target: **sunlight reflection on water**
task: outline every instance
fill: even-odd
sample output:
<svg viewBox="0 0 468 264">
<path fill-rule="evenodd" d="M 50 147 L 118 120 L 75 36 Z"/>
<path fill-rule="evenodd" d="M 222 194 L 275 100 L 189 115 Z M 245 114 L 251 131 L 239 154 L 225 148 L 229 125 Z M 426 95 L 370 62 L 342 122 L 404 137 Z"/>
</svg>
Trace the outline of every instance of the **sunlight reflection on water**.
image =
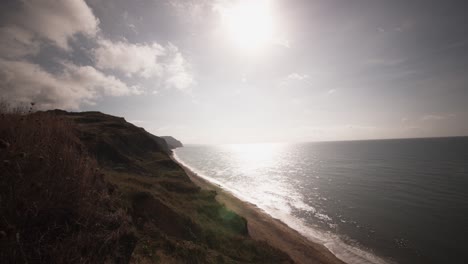
<svg viewBox="0 0 468 264">
<path fill-rule="evenodd" d="M 245 172 L 250 172 L 260 170 L 265 170 L 269 169 L 273 167 L 278 163 L 280 154 L 282 153 L 283 149 L 288 146 L 285 144 L 264 143 L 266 144 L 237 144 L 225 145 L 225 149 L 230 153 L 225 153 L 230 156 L 234 166 L 240 169 Z"/>
<path fill-rule="evenodd" d="M 339 257 L 350 263 L 385 263 L 373 253 L 401 263 L 443 263 L 448 255 L 453 259 L 450 263 L 462 263 L 459 255 L 464 252 L 463 243 L 468 213 L 468 193 L 464 186 L 468 186 L 468 178 L 466 174 L 466 161 L 468 157 L 468 138 L 445 138 L 439 139 L 424 139 L 282 144 L 196 145 L 188 146 L 175 150 L 176 158 L 205 178 L 220 185 L 240 198 L 257 206 L 303 234 L 312 240 L 323 244 Z"/>
<path fill-rule="evenodd" d="M 341 218 L 330 214 L 324 204 L 328 199 L 324 196 L 330 193 L 323 193 L 322 188 L 330 184 L 329 177 L 317 173 L 322 165 L 322 161 L 316 153 L 309 151 L 305 157 L 302 144 L 262 143 L 260 144 L 238 144 L 207 146 L 188 146 L 175 151 L 175 157 L 197 173 L 220 185 L 240 198 L 255 205 L 299 231 L 314 241 L 324 244 L 335 253 L 346 258 L 349 263 L 380 263 L 380 261 L 369 261 L 361 257 L 364 253 L 356 254 L 356 249 L 343 245 L 335 234 L 338 224 L 342 223 Z"/>
</svg>

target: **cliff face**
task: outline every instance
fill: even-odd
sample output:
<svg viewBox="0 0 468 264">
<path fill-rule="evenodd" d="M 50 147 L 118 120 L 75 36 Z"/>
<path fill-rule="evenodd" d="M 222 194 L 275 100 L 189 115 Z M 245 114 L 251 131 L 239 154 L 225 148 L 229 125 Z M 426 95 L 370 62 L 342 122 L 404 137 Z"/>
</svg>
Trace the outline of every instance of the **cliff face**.
<svg viewBox="0 0 468 264">
<path fill-rule="evenodd" d="M 131 221 L 136 239 L 134 244 L 127 246 L 132 250 L 130 262 L 139 263 L 291 263 L 289 256 L 263 242 L 254 241 L 249 237 L 246 220 L 215 201 L 216 192 L 202 190 L 191 181 L 180 166 L 170 159 L 171 148 L 183 146 L 180 142 L 171 137 L 159 138 L 127 122 L 122 118 L 112 116 L 97 112 L 72 113 L 56 110 L 47 113 L 72 121 L 76 135 L 92 156 L 96 158 L 105 181 L 112 187 L 112 197 L 117 200 L 122 211 L 126 211 Z"/>
<path fill-rule="evenodd" d="M 174 149 L 176 148 L 183 147 L 183 144 L 178 140 L 171 136 L 164 136 L 160 137 L 163 138 L 166 142 L 170 149 Z"/>
</svg>

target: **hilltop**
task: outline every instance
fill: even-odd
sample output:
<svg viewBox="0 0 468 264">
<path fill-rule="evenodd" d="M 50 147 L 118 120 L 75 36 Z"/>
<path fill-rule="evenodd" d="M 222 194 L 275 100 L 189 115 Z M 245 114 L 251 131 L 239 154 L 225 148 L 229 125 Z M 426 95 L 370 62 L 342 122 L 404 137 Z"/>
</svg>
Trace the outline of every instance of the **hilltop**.
<svg viewBox="0 0 468 264">
<path fill-rule="evenodd" d="M 4 217 L 0 224 L 1 259 L 8 263 L 22 262 L 47 263 L 101 263 L 105 262 L 118 263 L 293 263 L 288 255 L 264 242 L 255 241 L 249 235 L 246 220 L 215 200 L 216 191 L 202 190 L 193 183 L 181 167 L 170 158 L 171 148 L 164 139 L 153 135 L 121 118 L 97 112 L 72 113 L 59 110 L 29 114 L 5 112 L 1 115 L 0 136 L 1 142 L 0 157 L 3 161 L 1 173 L 2 181 L 0 188 L 0 214 Z"/>
</svg>

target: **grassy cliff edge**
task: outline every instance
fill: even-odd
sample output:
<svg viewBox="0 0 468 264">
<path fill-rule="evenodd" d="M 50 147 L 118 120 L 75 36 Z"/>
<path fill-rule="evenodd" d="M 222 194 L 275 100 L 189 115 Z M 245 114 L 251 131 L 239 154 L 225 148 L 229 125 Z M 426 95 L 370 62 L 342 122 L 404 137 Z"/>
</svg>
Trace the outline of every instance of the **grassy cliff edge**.
<svg viewBox="0 0 468 264">
<path fill-rule="evenodd" d="M 201 189 L 192 182 L 181 167 L 170 158 L 171 151 L 165 141 L 120 118 L 96 112 L 73 113 L 57 110 L 47 112 L 27 114 L 2 112 L 0 129 L 2 169 L 0 191 L 0 208 L 3 218 L 0 222 L 0 257 L 8 262 L 55 263 L 101 263 L 105 262 L 124 263 L 293 263 L 288 255 L 264 242 L 253 240 L 249 235 L 246 220 L 215 200 L 217 192 Z"/>
</svg>

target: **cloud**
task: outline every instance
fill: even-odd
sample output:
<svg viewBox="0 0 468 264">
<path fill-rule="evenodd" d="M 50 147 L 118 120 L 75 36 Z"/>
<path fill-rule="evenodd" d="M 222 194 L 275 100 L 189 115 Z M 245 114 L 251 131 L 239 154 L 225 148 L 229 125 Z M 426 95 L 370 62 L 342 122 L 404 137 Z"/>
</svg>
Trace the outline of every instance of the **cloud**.
<svg viewBox="0 0 468 264">
<path fill-rule="evenodd" d="M 289 80 L 296 80 L 301 81 L 309 78 L 310 77 L 306 74 L 301 75 L 301 74 L 296 73 L 292 73 L 287 76 L 288 81 Z"/>
<path fill-rule="evenodd" d="M 54 1 L 50 0 L 25 0 L 20 3 L 17 13 L 12 13 L 7 23 L 0 28 L 0 88 L 2 92 L 2 97 L 12 103 L 30 102 L 35 101 L 39 108 L 59 108 L 76 109 L 83 103 L 94 103 L 96 99 L 103 95 L 112 96 L 118 96 L 142 93 L 138 86 L 129 86 L 117 78 L 103 73 L 91 66 L 78 66 L 70 62 L 60 64 L 62 70 L 58 72 L 49 72 L 40 65 L 27 61 L 30 55 L 37 55 L 46 44 L 51 44 L 60 49 L 70 52 L 69 40 L 80 33 L 91 39 L 97 38 L 99 20 L 93 15 L 92 11 L 83 0 Z M 50 60 L 55 62 L 62 60 L 58 55 L 51 55 Z"/>
<path fill-rule="evenodd" d="M 327 95 L 331 95 L 335 93 L 336 91 L 336 89 L 330 89 L 329 91 L 328 89 Z"/>
<path fill-rule="evenodd" d="M 181 18 L 192 23 L 195 22 L 199 22 L 203 20 L 208 12 L 213 11 L 215 5 L 217 1 L 209 0 L 169 0 L 169 5 L 175 10 L 177 15 Z"/>
<path fill-rule="evenodd" d="M 126 40 L 120 41 L 112 41 L 104 37 L 99 28 L 99 21 L 84 0 L 55 1 L 51 0 L 22 0 L 16 13 L 11 14 L 7 23 L 0 27 L 0 86 L 1 96 L 13 103 L 35 101 L 40 109 L 55 108 L 77 109 L 83 104 L 94 104 L 101 96 L 121 96 L 143 94 L 141 86 L 132 84 L 143 82 L 142 78 L 166 88 L 173 88 L 186 91 L 195 83 L 189 64 L 177 47 L 170 43 L 165 46 L 155 43 L 131 43 Z M 69 42 L 74 39 L 78 33 L 86 38 L 85 42 L 96 46 L 90 51 L 93 58 L 89 65 L 76 65 L 82 58 L 76 58 Z M 48 46 L 53 49 L 47 49 L 47 62 L 41 52 Z M 119 79 L 120 74 L 126 75 L 132 79 L 125 78 L 126 82 Z M 50 64 L 57 65 L 61 70 L 51 70 Z M 38 58 L 42 63 L 37 64 Z"/>
<path fill-rule="evenodd" d="M 164 47 L 155 42 L 151 44 L 132 44 L 125 41 L 120 41 L 114 42 L 104 39 L 100 39 L 98 42 L 99 47 L 95 49 L 94 54 L 97 68 L 102 69 L 114 69 L 128 75 L 137 74 L 145 78 L 161 75 L 163 70 L 161 65 L 158 63 L 161 56 L 165 55 L 166 52 Z"/>
<path fill-rule="evenodd" d="M 12 25 L 8 27 L 6 26 L 0 28 L 0 48 L 1 56 L 7 58 L 11 58 L 22 57 L 28 55 L 34 55 L 38 53 L 40 48 L 40 44 L 38 40 L 34 39 L 33 33 L 22 28 L 17 26 Z"/>
<path fill-rule="evenodd" d="M 139 33 L 135 25 L 131 23 L 127 24 L 127 26 L 136 34 L 138 34 Z"/>
<path fill-rule="evenodd" d="M 302 82 L 307 85 L 313 85 L 310 81 L 310 76 L 307 74 L 300 74 L 296 72 L 294 72 L 279 80 L 279 86 L 282 87 L 288 87 L 291 83 L 298 82 Z"/>
<path fill-rule="evenodd" d="M 190 66 L 184 58 L 176 46 L 170 44 L 168 48 L 168 53 L 170 57 L 169 62 L 165 66 L 165 82 L 166 88 L 175 88 L 181 90 L 188 90 L 195 82 L 194 78 L 190 70 Z"/>
<path fill-rule="evenodd" d="M 455 115 L 454 114 L 442 115 L 428 114 L 430 115 L 426 115 L 421 118 L 422 121 L 436 121 L 448 119 L 455 117 Z"/>
<path fill-rule="evenodd" d="M 42 69 L 39 65 L 24 61 L 12 61 L 0 59 L 0 75 L 2 95 L 5 99 L 13 103 L 30 102 L 36 102 L 39 108 L 44 109 L 56 108 L 77 109 L 83 103 L 93 104 L 95 99 L 103 95 L 119 96 L 142 93 L 135 85 L 130 87 L 115 77 L 106 75 L 90 66 L 78 66 L 71 64 L 63 63 L 63 72 L 52 74 Z"/>
<path fill-rule="evenodd" d="M 94 52 L 96 62 L 96 66 L 100 69 L 107 69 L 116 70 L 130 76 L 135 74 L 141 77 L 148 78 L 155 78 L 164 84 L 164 88 L 173 88 L 181 90 L 188 90 L 195 82 L 193 75 L 190 70 L 190 66 L 177 47 L 170 43 L 165 47 L 155 42 L 148 44 L 133 44 L 126 41 L 120 41 L 114 42 L 104 39 L 98 40 L 99 46 Z"/>
<path fill-rule="evenodd" d="M 98 70 L 91 66 L 78 66 L 71 64 L 65 64 L 65 70 L 59 77 L 71 85 L 83 86 L 87 90 L 95 92 L 99 92 L 105 95 L 116 96 L 120 96 L 134 94 L 141 94 L 142 92 L 138 86 L 129 86 L 118 79 L 114 76 L 110 75 L 106 75 Z"/>
<path fill-rule="evenodd" d="M 31 35 L 37 38 L 48 40 L 60 48 L 67 50 L 69 49 L 68 40 L 76 34 L 81 33 L 85 35 L 92 36 L 97 35 L 99 20 L 93 15 L 92 11 L 86 3 L 82 0 L 69 0 L 65 1 L 45 0 L 23 0 L 20 12 L 13 16 L 12 23 L 31 36 L 27 38 L 22 38 L 19 42 L 24 44 L 24 40 L 33 41 Z"/>
</svg>

